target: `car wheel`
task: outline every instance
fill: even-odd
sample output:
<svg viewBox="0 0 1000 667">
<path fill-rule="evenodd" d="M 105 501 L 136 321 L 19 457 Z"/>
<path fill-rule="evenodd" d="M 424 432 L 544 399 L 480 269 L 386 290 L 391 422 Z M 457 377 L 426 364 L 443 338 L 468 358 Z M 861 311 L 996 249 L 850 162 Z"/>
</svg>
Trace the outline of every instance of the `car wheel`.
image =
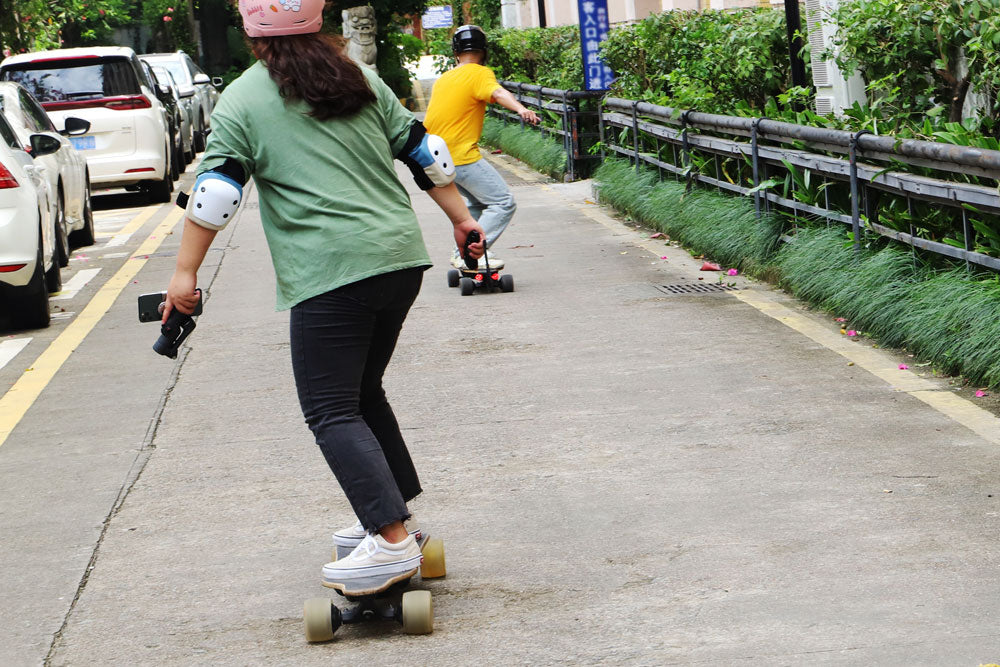
<svg viewBox="0 0 1000 667">
<path fill-rule="evenodd" d="M 166 203 L 170 202 L 173 189 L 173 181 L 170 175 L 169 163 L 165 163 L 164 168 L 164 178 L 159 181 L 153 181 L 148 184 L 146 190 L 152 203 Z"/>
<path fill-rule="evenodd" d="M 62 190 L 60 188 L 58 199 L 57 217 L 56 215 L 54 242 L 55 240 L 55 259 L 54 264 L 60 267 L 68 266 L 69 258 L 69 243 L 66 228 L 66 219 L 64 201 Z"/>
<path fill-rule="evenodd" d="M 177 179 L 186 171 L 186 167 L 188 163 L 183 147 L 183 138 L 178 135 L 178 143 L 176 151 Z"/>
<path fill-rule="evenodd" d="M 70 233 L 69 237 L 69 241 L 72 247 L 80 247 L 93 245 L 95 240 L 93 214 L 91 196 L 92 196 L 88 174 L 84 195 L 84 211 L 83 213 L 84 223 L 83 227 Z"/>
<path fill-rule="evenodd" d="M 199 116 L 198 124 L 194 136 L 194 149 L 197 154 L 205 150 L 205 144 L 206 140 L 204 128 L 204 119 L 200 114 Z"/>
<path fill-rule="evenodd" d="M 62 286 L 61 267 L 62 265 L 58 257 L 54 256 L 50 269 L 45 272 L 45 284 L 47 293 L 52 293 L 59 292 Z M 58 224 L 55 231 L 57 239 L 60 234 Z M 65 239 L 65 232 L 62 232 L 62 235 Z M 58 242 L 60 247 L 62 247 L 62 242 Z"/>
<path fill-rule="evenodd" d="M 175 146 L 171 153 L 170 166 L 170 175 L 172 180 L 175 181 L 179 179 L 181 171 L 180 166 L 180 152 L 179 147 Z"/>
<path fill-rule="evenodd" d="M 10 313 L 13 325 L 19 328 L 46 328 L 50 322 L 50 316 L 45 274 L 43 264 L 44 260 L 40 235 L 35 270 L 28 284 L 21 287 L 8 287 L 4 290 L 8 294 L 7 301 L 10 307 Z"/>
</svg>

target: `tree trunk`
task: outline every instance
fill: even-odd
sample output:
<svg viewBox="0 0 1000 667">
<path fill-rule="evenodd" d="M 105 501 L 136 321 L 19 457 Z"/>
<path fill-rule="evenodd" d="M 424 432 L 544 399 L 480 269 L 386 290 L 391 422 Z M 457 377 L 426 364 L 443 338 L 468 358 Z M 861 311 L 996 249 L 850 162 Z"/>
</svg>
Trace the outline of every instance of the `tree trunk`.
<svg viewBox="0 0 1000 667">
<path fill-rule="evenodd" d="M 970 85 L 970 80 L 967 75 L 952 88 L 952 98 L 950 103 L 949 116 L 949 121 L 954 122 L 961 122 L 963 119 L 963 109 Z"/>
<path fill-rule="evenodd" d="M 211 36 L 201 44 L 203 57 L 202 61 L 203 69 L 212 74 L 222 74 L 232 67 L 232 59 L 228 44 L 227 34 L 230 21 L 230 15 L 225 0 L 200 0 L 200 27 L 205 35 Z"/>
</svg>

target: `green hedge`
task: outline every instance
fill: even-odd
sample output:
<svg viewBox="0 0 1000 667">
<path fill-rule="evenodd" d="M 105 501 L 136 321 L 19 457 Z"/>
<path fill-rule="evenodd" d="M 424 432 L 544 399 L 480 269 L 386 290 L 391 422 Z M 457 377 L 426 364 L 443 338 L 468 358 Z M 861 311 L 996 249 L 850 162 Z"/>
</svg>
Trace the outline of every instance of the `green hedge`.
<svg viewBox="0 0 1000 667">
<path fill-rule="evenodd" d="M 783 223 L 779 216 L 765 215 L 758 222 L 749 199 L 738 199 L 702 190 L 687 192 L 677 181 L 659 181 L 656 173 L 645 169 L 637 174 L 633 166 L 622 160 L 607 160 L 595 174 L 595 186 L 602 201 L 683 243 L 695 253 L 707 255 L 727 267 L 737 267 L 750 274 L 773 279 L 800 298 L 848 320 L 847 326 L 863 332 L 885 346 L 904 348 L 949 374 L 961 374 L 974 383 L 1000 388 L 1000 276 L 971 274 L 962 266 L 943 267 L 923 260 L 921 256 L 890 242 L 875 238 L 859 253 L 855 254 L 844 226 L 797 228 L 792 243 L 778 245 Z"/>
<path fill-rule="evenodd" d="M 653 15 L 637 23 L 614 29 L 601 49 L 605 62 L 619 75 L 612 92 L 617 96 L 707 112 L 733 114 L 736 106 L 743 105 L 749 110 L 761 110 L 771 100 L 786 92 L 790 85 L 790 69 L 784 13 L 770 8 L 734 12 L 714 11 L 674 11 Z"/>
<path fill-rule="evenodd" d="M 489 33 L 490 52 L 489 63 L 500 79 L 524 82 L 565 90 L 580 90 L 584 87 L 581 49 L 578 25 L 547 28 L 513 29 L 499 29 Z"/>
</svg>

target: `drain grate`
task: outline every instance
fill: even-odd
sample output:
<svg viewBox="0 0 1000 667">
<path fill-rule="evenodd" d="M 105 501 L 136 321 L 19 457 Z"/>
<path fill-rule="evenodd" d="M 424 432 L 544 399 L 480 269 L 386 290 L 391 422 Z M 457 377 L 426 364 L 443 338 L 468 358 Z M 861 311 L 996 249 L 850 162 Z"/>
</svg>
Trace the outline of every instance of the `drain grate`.
<svg viewBox="0 0 1000 667">
<path fill-rule="evenodd" d="M 722 283 L 702 283 L 698 283 L 663 285 L 653 285 L 660 291 L 669 295 L 694 294 L 707 294 L 723 292 L 736 291 L 740 289 L 734 286 Z"/>
</svg>

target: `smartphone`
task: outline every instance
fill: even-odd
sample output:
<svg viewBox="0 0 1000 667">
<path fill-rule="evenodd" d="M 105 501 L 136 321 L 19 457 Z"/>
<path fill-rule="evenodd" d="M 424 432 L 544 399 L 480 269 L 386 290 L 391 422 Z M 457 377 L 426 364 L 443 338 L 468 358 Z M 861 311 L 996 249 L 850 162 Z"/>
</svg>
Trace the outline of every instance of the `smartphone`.
<svg viewBox="0 0 1000 667">
<path fill-rule="evenodd" d="M 163 307 L 166 297 L 166 291 L 145 294 L 138 296 L 138 313 L 140 322 L 158 322 L 162 320 Z M 202 314 L 202 306 L 203 296 L 199 299 L 192 314 L 194 316 Z M 197 290 L 201 295 L 201 290 Z"/>
</svg>

